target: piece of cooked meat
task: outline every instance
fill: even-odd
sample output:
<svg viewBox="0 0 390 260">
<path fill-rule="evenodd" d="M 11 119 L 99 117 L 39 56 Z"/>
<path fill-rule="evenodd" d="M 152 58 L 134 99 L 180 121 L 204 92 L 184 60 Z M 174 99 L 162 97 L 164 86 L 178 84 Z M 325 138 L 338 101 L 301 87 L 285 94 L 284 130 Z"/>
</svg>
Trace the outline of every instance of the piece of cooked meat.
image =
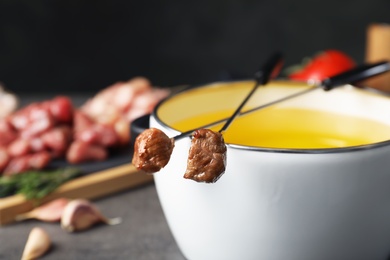
<svg viewBox="0 0 390 260">
<path fill-rule="evenodd" d="M 142 170 L 147 173 L 154 173 L 160 171 L 169 162 L 171 154 L 173 150 L 174 146 L 174 142 L 173 138 L 169 138 L 165 133 L 158 129 L 154 128 L 150 128 L 145 130 L 136 138 L 134 146 L 134 153 L 133 157 L 132 162 L 138 170 Z"/>
<path fill-rule="evenodd" d="M 220 178 L 225 171 L 226 161 L 226 151 L 227 149 L 222 134 L 208 129 L 199 129 L 194 132 L 189 153 L 186 172 L 185 171 L 184 178 L 194 180 L 198 182 L 214 183 Z"/>
</svg>

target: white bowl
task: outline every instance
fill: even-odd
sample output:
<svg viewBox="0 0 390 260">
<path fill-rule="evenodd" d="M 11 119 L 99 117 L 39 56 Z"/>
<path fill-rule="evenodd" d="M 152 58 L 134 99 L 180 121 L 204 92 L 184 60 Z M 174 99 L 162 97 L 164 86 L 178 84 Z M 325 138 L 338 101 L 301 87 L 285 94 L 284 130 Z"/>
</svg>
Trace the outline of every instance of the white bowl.
<svg viewBox="0 0 390 260">
<path fill-rule="evenodd" d="M 332 149 L 292 149 L 258 148 L 227 144 L 227 172 L 214 184 L 199 183 L 183 178 L 190 144 L 190 137 L 177 141 L 169 164 L 154 176 L 159 199 L 170 228 L 179 247 L 186 258 L 193 260 L 235 260 L 239 259 L 274 260 L 343 260 L 347 259 L 384 260 L 390 255 L 390 140 L 382 140 L 372 144 Z M 173 122 L 212 110 L 235 108 L 249 91 L 254 82 L 236 82 L 215 84 L 185 91 L 160 103 L 150 118 L 150 125 L 162 130 L 170 136 L 176 136 L 179 132 L 170 127 Z M 387 96 L 346 85 L 326 93 L 320 89 L 298 98 L 284 102 L 280 106 L 329 111 L 371 119 L 382 123 L 390 129 L 390 100 Z M 249 108 L 306 88 L 305 84 L 275 81 L 259 89 L 249 103 Z M 267 122 L 253 122 L 260 125 Z"/>
</svg>

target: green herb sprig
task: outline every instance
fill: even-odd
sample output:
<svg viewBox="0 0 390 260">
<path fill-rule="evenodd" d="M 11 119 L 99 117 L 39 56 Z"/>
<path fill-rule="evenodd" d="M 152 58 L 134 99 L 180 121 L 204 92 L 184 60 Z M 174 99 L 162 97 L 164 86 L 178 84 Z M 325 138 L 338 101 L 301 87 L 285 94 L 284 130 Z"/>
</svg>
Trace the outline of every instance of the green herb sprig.
<svg viewBox="0 0 390 260">
<path fill-rule="evenodd" d="M 30 171 L 10 176 L 6 176 L 0 177 L 0 198 L 10 196 L 16 194 L 20 194 L 24 195 L 28 199 L 40 199 L 46 196 L 55 190 L 61 185 L 70 180 L 82 175 L 81 170 L 71 167 L 66 167 L 53 170 L 35 171 Z"/>
</svg>

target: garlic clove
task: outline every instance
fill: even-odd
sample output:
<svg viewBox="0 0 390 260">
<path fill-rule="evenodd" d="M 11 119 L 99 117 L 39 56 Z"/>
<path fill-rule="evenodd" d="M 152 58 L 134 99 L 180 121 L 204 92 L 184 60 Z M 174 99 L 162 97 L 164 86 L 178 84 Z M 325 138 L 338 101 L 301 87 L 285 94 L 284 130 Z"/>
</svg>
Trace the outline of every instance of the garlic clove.
<svg viewBox="0 0 390 260">
<path fill-rule="evenodd" d="M 28 212 L 21 214 L 17 215 L 15 218 L 16 221 L 22 221 L 28 219 L 35 219 L 47 222 L 56 222 L 60 221 L 63 211 L 65 207 L 69 202 L 69 199 L 65 198 L 59 198 L 44 204 Z"/>
<path fill-rule="evenodd" d="M 120 223 L 122 219 L 118 218 L 109 219 L 102 215 L 100 211 L 90 202 L 88 200 L 80 199 L 76 199 L 69 202 L 64 209 L 63 214 L 61 218 L 61 227 L 68 232 L 72 232 L 85 230 L 89 228 L 98 223 L 104 223 L 110 225 L 115 225 Z"/>
<path fill-rule="evenodd" d="M 23 252 L 21 260 L 29 260 L 36 259 L 43 255 L 50 249 L 51 245 L 51 241 L 49 236 L 46 231 L 39 227 L 34 227 L 30 232 L 26 243 Z"/>
</svg>

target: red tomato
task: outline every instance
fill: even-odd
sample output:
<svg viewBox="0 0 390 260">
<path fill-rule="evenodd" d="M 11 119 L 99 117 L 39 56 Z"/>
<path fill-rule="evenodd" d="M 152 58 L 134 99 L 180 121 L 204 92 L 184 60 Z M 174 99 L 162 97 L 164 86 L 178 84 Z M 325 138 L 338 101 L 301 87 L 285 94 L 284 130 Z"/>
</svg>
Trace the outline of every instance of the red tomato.
<svg viewBox="0 0 390 260">
<path fill-rule="evenodd" d="M 336 50 L 325 50 L 312 58 L 312 59 L 302 70 L 293 73 L 288 76 L 290 79 L 297 80 L 306 81 L 310 80 L 317 81 L 321 81 L 327 78 L 348 70 L 356 66 L 356 64 L 354 60 L 346 54 L 340 51 Z"/>
<path fill-rule="evenodd" d="M 50 112 L 56 120 L 57 122 L 64 123 L 68 123 L 72 122 L 73 116 L 73 106 L 71 100 L 67 97 L 63 96 L 59 96 L 50 101 L 49 108 Z"/>
</svg>

